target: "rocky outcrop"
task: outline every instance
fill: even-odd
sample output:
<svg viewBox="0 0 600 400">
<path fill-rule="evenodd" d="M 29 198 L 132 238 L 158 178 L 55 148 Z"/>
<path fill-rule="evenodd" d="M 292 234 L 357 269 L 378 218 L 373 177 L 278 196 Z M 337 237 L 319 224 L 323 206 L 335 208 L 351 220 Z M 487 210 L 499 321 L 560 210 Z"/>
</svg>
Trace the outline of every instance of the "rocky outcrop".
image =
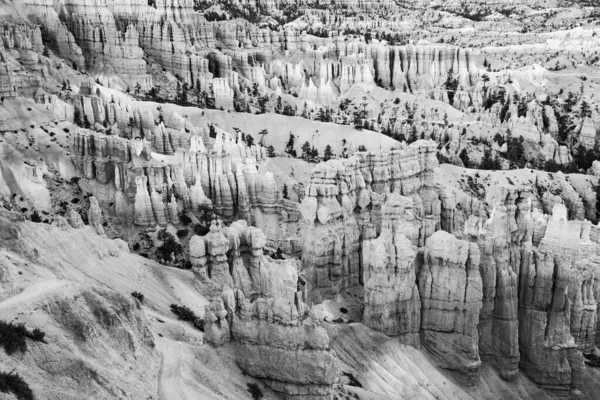
<svg viewBox="0 0 600 400">
<path fill-rule="evenodd" d="M 589 352 L 596 335 L 597 308 L 595 299 L 592 294 L 593 277 L 599 265 L 594 244 L 590 240 L 590 224 L 577 221 L 568 221 L 566 207 L 561 204 L 556 204 L 548 221 L 544 236 L 538 248 L 534 250 L 528 263 L 524 265 L 520 272 L 519 309 L 519 343 L 522 354 L 520 366 L 535 382 L 546 388 L 564 395 L 571 394 L 578 395 L 584 379 L 584 369 L 582 352 Z"/>
<path fill-rule="evenodd" d="M 422 304 L 421 336 L 424 347 L 434 354 L 442 367 L 459 371 L 461 380 L 466 384 L 475 384 L 478 379 L 478 369 L 481 363 L 479 355 L 477 326 L 482 305 L 482 278 L 479 271 L 480 253 L 476 244 L 458 240 L 445 231 L 437 231 L 427 241 L 424 254 L 424 262 L 419 274 L 419 288 Z"/>
<path fill-rule="evenodd" d="M 260 378 L 275 391 L 287 398 L 329 399 L 337 376 L 337 367 L 333 356 L 329 350 L 329 339 L 326 331 L 320 326 L 324 316 L 321 306 L 315 306 L 309 313 L 301 292 L 296 292 L 298 279 L 295 267 L 287 261 L 273 261 L 262 254 L 266 239 L 260 230 L 249 226 L 243 221 L 238 221 L 223 230 L 217 221 L 211 225 L 211 232 L 202 238 L 193 240 L 195 263 L 201 264 L 203 241 L 206 245 L 208 279 L 222 289 L 221 294 L 207 306 L 205 316 L 205 340 L 214 345 L 221 345 L 231 340 L 234 346 L 237 362 L 244 372 L 254 377 Z"/>
<path fill-rule="evenodd" d="M 88 218 L 88 223 L 95 228 L 96 232 L 101 236 L 105 236 L 103 225 L 102 211 L 100 207 L 96 198 L 92 196 L 89 199 L 90 205 L 87 216 Z"/>
<path fill-rule="evenodd" d="M 418 141 L 400 150 L 377 153 L 358 153 L 350 159 L 330 161 L 315 167 L 299 211 L 308 225 L 304 230 L 303 273 L 306 279 L 309 296 L 316 300 L 332 296 L 348 288 L 359 285 L 364 274 L 359 255 L 360 237 L 364 240 L 374 238 L 382 229 L 382 206 L 390 193 L 395 192 L 411 199 L 415 216 L 419 218 L 415 246 L 423 245 L 426 237 L 432 234 L 439 222 L 440 202 L 432 187 L 431 173 L 437 164 L 434 142 Z"/>
<path fill-rule="evenodd" d="M 421 300 L 416 280 L 417 267 L 416 263 L 417 253 L 415 244 L 418 240 L 418 226 L 415 225 L 412 200 L 393 192 L 382 207 L 382 226 L 380 236 L 376 239 L 367 239 L 362 242 L 363 277 L 365 291 L 363 321 L 367 326 L 391 336 L 399 336 L 405 343 L 418 346 L 421 323 Z"/>
</svg>

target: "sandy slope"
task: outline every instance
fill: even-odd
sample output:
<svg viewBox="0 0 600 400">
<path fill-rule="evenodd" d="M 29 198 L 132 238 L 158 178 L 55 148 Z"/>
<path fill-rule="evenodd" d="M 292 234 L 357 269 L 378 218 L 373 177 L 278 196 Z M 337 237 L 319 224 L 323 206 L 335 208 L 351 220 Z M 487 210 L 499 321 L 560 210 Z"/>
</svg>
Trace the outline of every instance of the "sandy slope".
<svg viewBox="0 0 600 400">
<path fill-rule="evenodd" d="M 347 325 L 335 325 L 325 324 L 332 340 L 330 344 L 340 359 L 341 370 L 352 375 L 363 387 L 343 386 L 346 390 L 356 393 L 361 399 L 402 400 L 416 399 L 439 400 L 445 399 L 490 400 L 547 399 L 551 398 L 523 375 L 514 383 L 504 382 L 490 366 L 484 366 L 481 371 L 481 378 L 479 384 L 471 388 L 458 386 L 448 372 L 436 368 L 434 360 L 425 352 L 409 346 L 404 346 L 394 339 L 369 329 L 362 324 L 356 323 Z"/>
<path fill-rule="evenodd" d="M 20 227 L 19 247 L 14 245 L 14 240 L 0 242 L 0 319 L 25 323 L 29 330 L 40 326 L 46 333 L 47 344 L 29 342 L 27 353 L 8 356 L 0 349 L 0 371 L 15 370 L 29 383 L 38 399 L 174 399 L 249 399 L 246 384 L 255 380 L 244 376 L 234 362 L 230 348 L 215 349 L 203 343 L 202 333 L 189 324 L 178 321 L 168 308 L 171 303 L 185 304 L 201 315 L 208 300 L 195 289 L 191 272 L 163 266 L 139 256 L 128 253 L 120 242 L 99 237 L 91 227 L 63 231 L 50 225 L 25 222 L 16 224 Z M 129 293 L 136 290 L 145 294 L 144 306 L 140 305 Z M 0 232 L 7 232 L 7 221 L 3 219 L 0 224 Z M 16 253 L 7 247 L 23 249 Z"/>
</svg>

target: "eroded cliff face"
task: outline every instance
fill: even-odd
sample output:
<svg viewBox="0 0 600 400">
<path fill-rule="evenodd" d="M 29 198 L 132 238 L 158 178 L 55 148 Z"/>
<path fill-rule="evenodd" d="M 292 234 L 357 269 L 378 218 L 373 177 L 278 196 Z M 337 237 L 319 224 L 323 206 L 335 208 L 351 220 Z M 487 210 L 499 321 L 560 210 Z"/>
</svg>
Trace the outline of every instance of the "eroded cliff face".
<svg viewBox="0 0 600 400">
<path fill-rule="evenodd" d="M 301 207 L 307 234 L 301 276 L 306 278 L 307 298 L 314 302 L 331 299 L 353 287 L 364 289 L 363 324 L 415 346 L 421 345 L 434 354 L 440 366 L 460 372 L 462 383 L 476 385 L 482 360 L 493 364 L 505 380 L 515 380 L 522 370 L 535 382 L 552 392 L 578 394 L 583 380 L 583 354 L 592 351 L 596 339 L 597 315 L 595 279 L 598 249 L 598 228 L 583 220 L 585 212 L 582 199 L 561 173 L 547 183 L 540 181 L 532 186 L 511 183 L 486 185 L 480 195 L 452 193 L 442 185 L 434 186 L 429 175 L 437 163 L 429 157 L 429 144 L 423 141 L 389 153 L 357 153 L 352 159 L 330 162 L 315 167 Z M 351 263 L 349 242 L 359 249 L 358 266 Z M 538 208 L 545 210 L 552 206 L 551 216 L 544 215 Z M 562 187 L 552 195 L 552 185 Z"/>
<path fill-rule="evenodd" d="M 432 187 L 431 174 L 437 164 L 434 142 L 419 141 L 409 146 L 387 152 L 371 152 L 359 153 L 347 160 L 338 160 L 319 165 L 314 170 L 303 201 L 299 209 L 308 225 L 305 229 L 305 243 L 303 255 L 303 273 L 306 277 L 308 296 L 317 299 L 337 294 L 343 290 L 363 283 L 364 271 L 360 255 L 360 241 L 377 237 L 383 225 L 389 223 L 382 218 L 382 208 L 387 195 L 393 192 L 411 198 L 413 211 L 418 220 L 416 230 L 411 238 L 416 246 L 422 245 L 427 237 L 434 232 L 439 222 L 440 203 Z M 394 213 L 391 209 L 385 213 Z"/>
<path fill-rule="evenodd" d="M 227 228 L 220 229 L 218 221 L 212 224 L 210 233 L 195 240 L 194 255 L 206 251 L 207 257 L 193 267 L 203 282 L 213 287 L 216 298 L 205 310 L 205 340 L 216 346 L 231 342 L 234 346 L 237 363 L 244 372 L 254 377 L 260 378 L 275 391 L 280 393 L 285 398 L 330 399 L 333 392 L 333 384 L 338 380 L 338 371 L 334 356 L 329 349 L 329 335 L 320 325 L 324 316 L 322 306 L 318 305 L 310 309 L 303 301 L 302 293 L 297 291 L 297 269 L 291 261 L 275 261 L 262 254 L 266 239 L 260 230 L 249 226 L 243 221 L 237 221 Z"/>
</svg>

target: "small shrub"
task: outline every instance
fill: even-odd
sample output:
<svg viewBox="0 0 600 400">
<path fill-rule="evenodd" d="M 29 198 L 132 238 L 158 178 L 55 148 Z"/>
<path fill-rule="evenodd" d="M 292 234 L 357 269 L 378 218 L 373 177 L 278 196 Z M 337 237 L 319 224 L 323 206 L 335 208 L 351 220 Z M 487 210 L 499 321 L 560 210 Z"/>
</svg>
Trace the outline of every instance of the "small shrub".
<svg viewBox="0 0 600 400">
<path fill-rule="evenodd" d="M 343 372 L 343 375 L 348 378 L 348 385 L 351 386 L 362 388 L 362 384 L 350 373 L 346 372 Z"/>
<path fill-rule="evenodd" d="M 188 307 L 175 304 L 171 304 L 170 308 L 172 312 L 178 316 L 178 319 L 185 321 L 190 322 L 198 329 L 203 332 L 204 330 L 204 324 L 205 324 L 204 320 L 196 316 L 194 312 Z"/>
<path fill-rule="evenodd" d="M 21 376 L 13 371 L 9 373 L 4 372 L 0 372 L 0 392 L 4 393 L 8 393 L 12 392 L 18 400 L 33 400 L 34 396 L 32 391 L 27 383 L 26 383 Z"/>
<path fill-rule="evenodd" d="M 35 223 L 38 223 L 42 222 L 41 216 L 39 214 L 37 210 L 33 210 L 35 211 L 31 214 L 31 221 Z"/>
<path fill-rule="evenodd" d="M 144 301 L 144 295 L 142 293 L 135 291 L 130 294 L 135 298 L 141 303 L 145 302 Z"/>
<path fill-rule="evenodd" d="M 180 229 L 182 230 L 178 230 L 176 234 L 177 234 L 177 237 L 181 239 L 187 236 L 189 232 L 188 229 Z"/>
<path fill-rule="evenodd" d="M 180 214 L 179 217 L 180 223 L 184 225 L 187 225 L 191 223 L 192 221 L 190 217 L 188 215 L 184 214 Z"/>
<path fill-rule="evenodd" d="M 182 262 L 182 264 L 178 267 L 181 269 L 187 270 L 191 270 L 193 266 L 190 260 L 186 260 Z"/>
<path fill-rule="evenodd" d="M 256 383 L 248 383 L 247 385 L 248 391 L 251 395 L 253 399 L 254 400 L 259 400 L 263 399 L 264 396 L 261 389 L 260 388 Z"/>
<path fill-rule="evenodd" d="M 41 342 L 45 342 L 44 337 L 45 337 L 45 333 L 39 329 L 37 328 L 36 328 L 32 331 L 27 333 L 26 336 L 30 339 L 34 341 Z"/>
<path fill-rule="evenodd" d="M 176 257 L 183 252 L 182 246 L 175 240 L 174 236 L 164 229 L 158 232 L 158 239 L 164 243 L 156 249 L 156 256 L 158 260 L 168 261 L 171 260 L 172 253 Z"/>
<path fill-rule="evenodd" d="M 348 313 L 348 310 L 344 307 L 342 307 L 339 309 L 341 313 L 346 314 Z"/>
<path fill-rule="evenodd" d="M 195 224 L 194 227 L 194 234 L 201 236 L 204 236 L 209 233 L 210 230 L 209 227 L 199 224 Z"/>
<path fill-rule="evenodd" d="M 38 329 L 37 328 L 30 332 L 26 328 L 24 324 L 14 324 L 10 322 L 0 321 L 0 344 L 9 356 L 17 351 L 24 352 L 27 350 L 27 344 L 26 339 L 28 338 L 35 341 L 44 342 L 45 333 Z"/>
<path fill-rule="evenodd" d="M 135 252 L 139 251 L 140 247 L 140 245 L 137 241 L 136 243 L 134 243 L 133 247 L 132 247 L 134 251 L 137 251 Z"/>
</svg>

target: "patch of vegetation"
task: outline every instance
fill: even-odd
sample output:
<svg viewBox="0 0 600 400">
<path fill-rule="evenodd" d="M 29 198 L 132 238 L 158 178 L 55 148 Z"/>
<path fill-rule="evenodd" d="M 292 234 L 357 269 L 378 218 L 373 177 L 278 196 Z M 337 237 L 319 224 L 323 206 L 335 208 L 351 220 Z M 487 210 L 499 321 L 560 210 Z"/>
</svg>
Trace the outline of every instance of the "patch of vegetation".
<svg viewBox="0 0 600 400">
<path fill-rule="evenodd" d="M 210 229 L 209 230 L 209 226 L 201 224 L 195 224 L 193 230 L 194 228 L 194 234 L 201 236 L 204 236 L 209 233 Z"/>
<path fill-rule="evenodd" d="M 37 223 L 43 222 L 42 221 L 42 219 L 40 215 L 37 210 L 34 210 L 30 217 L 32 222 Z"/>
<path fill-rule="evenodd" d="M 198 329 L 204 333 L 204 328 L 205 322 L 204 320 L 196 316 L 194 312 L 189 308 L 187 306 L 183 306 L 175 304 L 171 304 L 170 307 L 172 312 L 178 316 L 178 319 L 185 321 L 190 322 Z"/>
<path fill-rule="evenodd" d="M 39 342 L 44 342 L 45 333 L 37 328 L 32 331 L 28 331 L 23 324 L 14 324 L 11 322 L 0 321 L 0 344 L 4 349 L 8 355 L 10 355 L 18 351 L 24 353 L 27 349 L 27 343 L 26 339 L 28 339 Z"/>
<path fill-rule="evenodd" d="M 351 386 L 362 388 L 362 385 L 351 373 L 347 372 L 343 372 L 343 375 L 348 378 L 348 385 Z"/>
<path fill-rule="evenodd" d="M 248 391 L 254 400 L 259 400 L 263 399 L 264 395 L 261 390 L 259 386 L 255 383 L 248 383 L 247 385 Z"/>
<path fill-rule="evenodd" d="M 33 393 L 29 386 L 23 379 L 21 376 L 13 371 L 9 373 L 0 371 L 0 392 L 5 393 L 13 393 L 18 400 L 32 400 L 35 398 Z"/>
<path fill-rule="evenodd" d="M 188 235 L 189 231 L 188 229 L 179 229 L 176 234 L 178 238 L 182 239 Z"/>
<path fill-rule="evenodd" d="M 177 242 L 174 236 L 165 229 L 163 229 L 158 232 L 157 239 L 163 242 L 161 246 L 157 247 L 155 255 L 159 261 L 167 262 L 172 260 L 172 257 L 176 258 L 184 252 L 181 244 Z"/>
<path fill-rule="evenodd" d="M 133 291 L 135 292 L 131 292 L 131 295 L 139 301 L 139 302 L 143 304 L 144 300 L 144 296 L 141 292 Z"/>
<path fill-rule="evenodd" d="M 188 225 L 192 222 L 191 218 L 187 215 L 183 213 L 179 215 L 179 217 L 180 223 L 187 226 Z"/>
</svg>

